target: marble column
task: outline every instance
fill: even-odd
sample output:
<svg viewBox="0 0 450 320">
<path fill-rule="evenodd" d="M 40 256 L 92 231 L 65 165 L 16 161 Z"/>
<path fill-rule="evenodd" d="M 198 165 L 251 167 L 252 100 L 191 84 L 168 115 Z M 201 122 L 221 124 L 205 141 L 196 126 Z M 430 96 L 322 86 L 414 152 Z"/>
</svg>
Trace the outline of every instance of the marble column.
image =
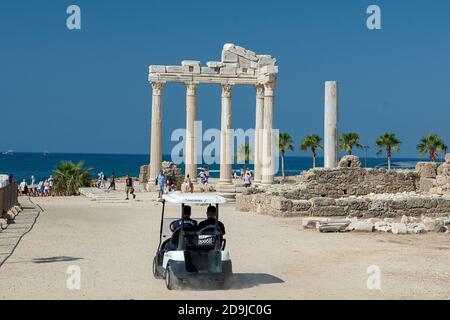
<svg viewBox="0 0 450 320">
<path fill-rule="evenodd" d="M 186 134 L 185 157 L 185 175 L 189 174 L 191 179 L 195 180 L 197 175 L 197 163 L 196 150 L 197 138 L 195 130 L 196 113 L 197 105 L 197 100 L 196 96 L 197 88 L 197 83 L 186 83 Z"/>
<path fill-rule="evenodd" d="M 220 152 L 220 177 L 219 184 L 232 184 L 232 167 L 233 159 L 232 140 L 233 136 L 231 131 L 232 121 L 232 112 L 231 108 L 232 104 L 232 85 L 228 84 L 221 85 L 222 90 L 221 107 L 221 138 L 220 145 L 221 149 Z"/>
<path fill-rule="evenodd" d="M 325 84 L 325 94 L 324 117 L 324 168 L 336 168 L 338 163 L 339 146 L 338 141 L 338 132 L 337 128 L 338 116 L 338 85 L 337 81 L 326 81 Z"/>
<path fill-rule="evenodd" d="M 162 100 L 163 82 L 152 82 L 152 108 L 151 131 L 150 154 L 149 186 L 154 186 L 156 177 L 158 173 L 161 168 L 162 158 Z"/>
<path fill-rule="evenodd" d="M 255 128 L 254 161 L 254 183 L 261 183 L 262 177 L 262 171 L 261 173 L 262 168 L 261 164 L 262 152 L 262 136 L 264 125 L 264 85 L 258 84 L 256 87 L 256 115 Z"/>
<path fill-rule="evenodd" d="M 274 162 L 274 152 L 275 144 L 274 146 L 273 127 L 273 113 L 274 99 L 275 81 L 270 81 L 264 85 L 264 115 L 263 142 L 262 140 L 263 148 L 262 157 L 261 161 L 262 165 L 262 184 L 273 184 L 274 180 L 275 169 Z"/>
</svg>

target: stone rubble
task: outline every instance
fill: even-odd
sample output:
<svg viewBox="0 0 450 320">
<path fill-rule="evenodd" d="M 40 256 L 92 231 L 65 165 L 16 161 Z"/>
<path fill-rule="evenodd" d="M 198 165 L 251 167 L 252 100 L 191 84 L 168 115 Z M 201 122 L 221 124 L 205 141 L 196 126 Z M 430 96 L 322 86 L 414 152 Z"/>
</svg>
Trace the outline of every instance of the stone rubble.
<svg viewBox="0 0 450 320">
<path fill-rule="evenodd" d="M 0 230 L 6 229 L 11 222 L 15 220 L 16 216 L 21 212 L 24 210 L 19 206 L 16 205 L 9 210 L 0 217 Z"/>
<path fill-rule="evenodd" d="M 269 55 L 258 55 L 254 52 L 234 44 L 229 43 L 224 45 L 221 55 L 221 61 L 208 61 L 205 66 L 201 66 L 201 62 L 196 60 L 182 60 L 181 65 L 175 66 L 153 65 L 149 66 L 150 77 L 156 80 L 162 76 L 183 76 L 187 75 L 198 76 L 221 76 L 254 77 L 258 77 L 270 74 L 274 74 L 278 73 L 278 68 L 276 65 L 276 59 Z"/>
<path fill-rule="evenodd" d="M 320 232 L 369 232 L 380 232 L 398 234 L 422 234 L 429 232 L 450 233 L 450 217 L 431 218 L 423 216 L 419 218 L 415 217 L 403 216 L 400 221 L 396 221 L 392 218 L 378 219 L 379 218 L 361 219 L 353 218 L 351 219 L 347 218 L 340 220 L 331 220 L 330 218 L 312 217 L 302 219 L 302 225 L 303 229 L 314 229 Z"/>
</svg>

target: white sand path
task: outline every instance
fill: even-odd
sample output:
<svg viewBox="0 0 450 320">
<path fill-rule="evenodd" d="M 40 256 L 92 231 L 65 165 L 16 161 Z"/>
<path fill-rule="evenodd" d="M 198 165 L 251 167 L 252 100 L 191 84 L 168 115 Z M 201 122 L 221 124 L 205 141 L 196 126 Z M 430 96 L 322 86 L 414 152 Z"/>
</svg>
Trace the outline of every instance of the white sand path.
<svg viewBox="0 0 450 320">
<path fill-rule="evenodd" d="M 19 299 L 197 299 L 329 299 L 450 298 L 450 236 L 445 234 L 432 234 L 399 236 L 388 234 L 321 234 L 300 229 L 300 218 L 284 219 L 237 212 L 232 204 L 221 208 L 221 220 L 226 224 L 228 245 L 232 257 L 236 283 L 231 290 L 197 290 L 167 291 L 163 281 L 154 279 L 151 272 L 151 262 L 158 243 L 161 204 L 151 201 L 151 194 L 138 194 L 138 200 L 127 203 L 109 204 L 96 203 L 84 197 L 56 198 L 40 198 L 35 200 L 44 210 L 31 232 L 25 235 L 14 254 L 0 269 L 0 298 Z M 67 268 L 70 264 L 81 267 L 81 290 L 68 290 L 66 286 Z M 366 284 L 368 276 L 367 267 L 371 265 L 378 265 L 381 269 L 381 290 L 368 290 Z M 201 216 L 204 208 L 193 210 Z M 173 208 L 168 211 L 175 215 L 178 209 Z"/>
</svg>

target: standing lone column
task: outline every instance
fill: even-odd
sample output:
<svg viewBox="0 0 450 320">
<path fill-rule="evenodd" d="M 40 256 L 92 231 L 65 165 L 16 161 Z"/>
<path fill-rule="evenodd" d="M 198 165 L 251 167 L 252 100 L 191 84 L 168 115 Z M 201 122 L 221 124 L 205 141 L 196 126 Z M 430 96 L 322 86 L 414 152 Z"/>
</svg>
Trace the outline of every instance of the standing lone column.
<svg viewBox="0 0 450 320">
<path fill-rule="evenodd" d="M 221 146 L 220 155 L 220 177 L 219 184 L 232 184 L 232 179 L 231 170 L 233 159 L 233 151 L 231 147 L 232 139 L 233 137 L 231 133 L 232 117 L 232 112 L 231 108 L 232 100 L 232 85 L 226 84 L 222 85 L 221 112 L 221 135 L 220 148 Z"/>
<path fill-rule="evenodd" d="M 262 184 L 273 184 L 274 180 L 275 169 L 274 162 L 274 149 L 273 124 L 273 113 L 274 99 L 275 81 L 270 81 L 264 85 L 264 114 L 263 145 L 262 166 Z"/>
<path fill-rule="evenodd" d="M 195 130 L 196 110 L 196 103 L 197 99 L 196 98 L 197 84 L 193 83 L 186 83 L 186 135 L 185 158 L 185 175 L 189 174 L 191 179 L 195 181 L 197 174 L 197 168 L 196 145 L 197 139 Z"/>
<path fill-rule="evenodd" d="M 325 84 L 325 96 L 324 119 L 324 168 L 336 168 L 338 163 L 338 152 L 339 154 L 338 135 L 337 125 L 338 119 L 338 85 L 337 81 L 326 81 Z"/>
<path fill-rule="evenodd" d="M 155 186 L 155 180 L 159 170 L 161 169 L 162 157 L 162 98 L 163 82 L 152 82 L 152 108 L 151 131 L 150 156 L 150 163 L 149 178 L 148 180 L 150 188 Z"/>
<path fill-rule="evenodd" d="M 262 136 L 264 125 L 264 86 L 259 83 L 256 87 L 256 112 L 255 133 L 254 156 L 254 183 L 261 183 L 262 179 L 262 171 L 261 173 L 262 167 L 261 162 L 263 150 L 262 140 Z"/>
</svg>

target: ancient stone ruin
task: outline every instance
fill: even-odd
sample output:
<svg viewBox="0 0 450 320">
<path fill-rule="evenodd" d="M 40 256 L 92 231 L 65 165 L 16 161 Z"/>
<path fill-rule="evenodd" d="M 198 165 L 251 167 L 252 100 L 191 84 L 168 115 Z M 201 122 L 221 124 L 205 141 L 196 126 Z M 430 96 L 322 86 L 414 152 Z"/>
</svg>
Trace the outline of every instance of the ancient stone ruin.
<svg viewBox="0 0 450 320">
<path fill-rule="evenodd" d="M 415 170 L 393 170 L 361 168 L 359 159 L 354 156 L 346 156 L 341 159 L 336 169 L 319 168 L 313 169 L 298 175 L 294 184 L 283 184 L 266 187 L 259 186 L 248 189 L 241 195 L 236 196 L 237 206 L 240 210 L 286 217 L 298 216 L 311 217 L 341 217 L 365 219 L 386 219 L 408 217 L 448 217 L 450 213 L 450 155 L 446 155 L 446 163 L 441 164 L 425 162 L 418 163 Z"/>
<path fill-rule="evenodd" d="M 200 61 L 192 60 L 183 60 L 180 65 L 167 66 L 163 65 L 150 65 L 149 70 L 149 78 L 152 88 L 152 110 L 150 156 L 150 163 L 147 169 L 142 169 L 142 178 L 147 178 L 149 190 L 154 187 L 157 174 L 161 168 L 162 158 L 162 123 L 163 110 L 162 101 L 163 89 L 166 84 L 175 82 L 186 84 L 186 143 L 184 155 L 185 159 L 185 175 L 196 176 L 198 160 L 196 147 L 198 138 L 195 129 L 197 102 L 197 88 L 199 84 L 213 84 L 221 86 L 221 125 L 220 148 L 220 180 L 218 186 L 222 191 L 235 191 L 231 176 L 234 153 L 232 149 L 232 88 L 237 85 L 249 85 L 254 87 L 256 92 L 255 115 L 255 124 L 254 165 L 255 181 L 268 185 L 273 183 L 274 163 L 273 116 L 275 89 L 278 71 L 276 64 L 276 59 L 269 55 L 262 55 L 233 44 L 224 44 L 221 56 L 221 61 L 213 61 L 207 62 L 206 66 L 202 66 Z"/>
</svg>

